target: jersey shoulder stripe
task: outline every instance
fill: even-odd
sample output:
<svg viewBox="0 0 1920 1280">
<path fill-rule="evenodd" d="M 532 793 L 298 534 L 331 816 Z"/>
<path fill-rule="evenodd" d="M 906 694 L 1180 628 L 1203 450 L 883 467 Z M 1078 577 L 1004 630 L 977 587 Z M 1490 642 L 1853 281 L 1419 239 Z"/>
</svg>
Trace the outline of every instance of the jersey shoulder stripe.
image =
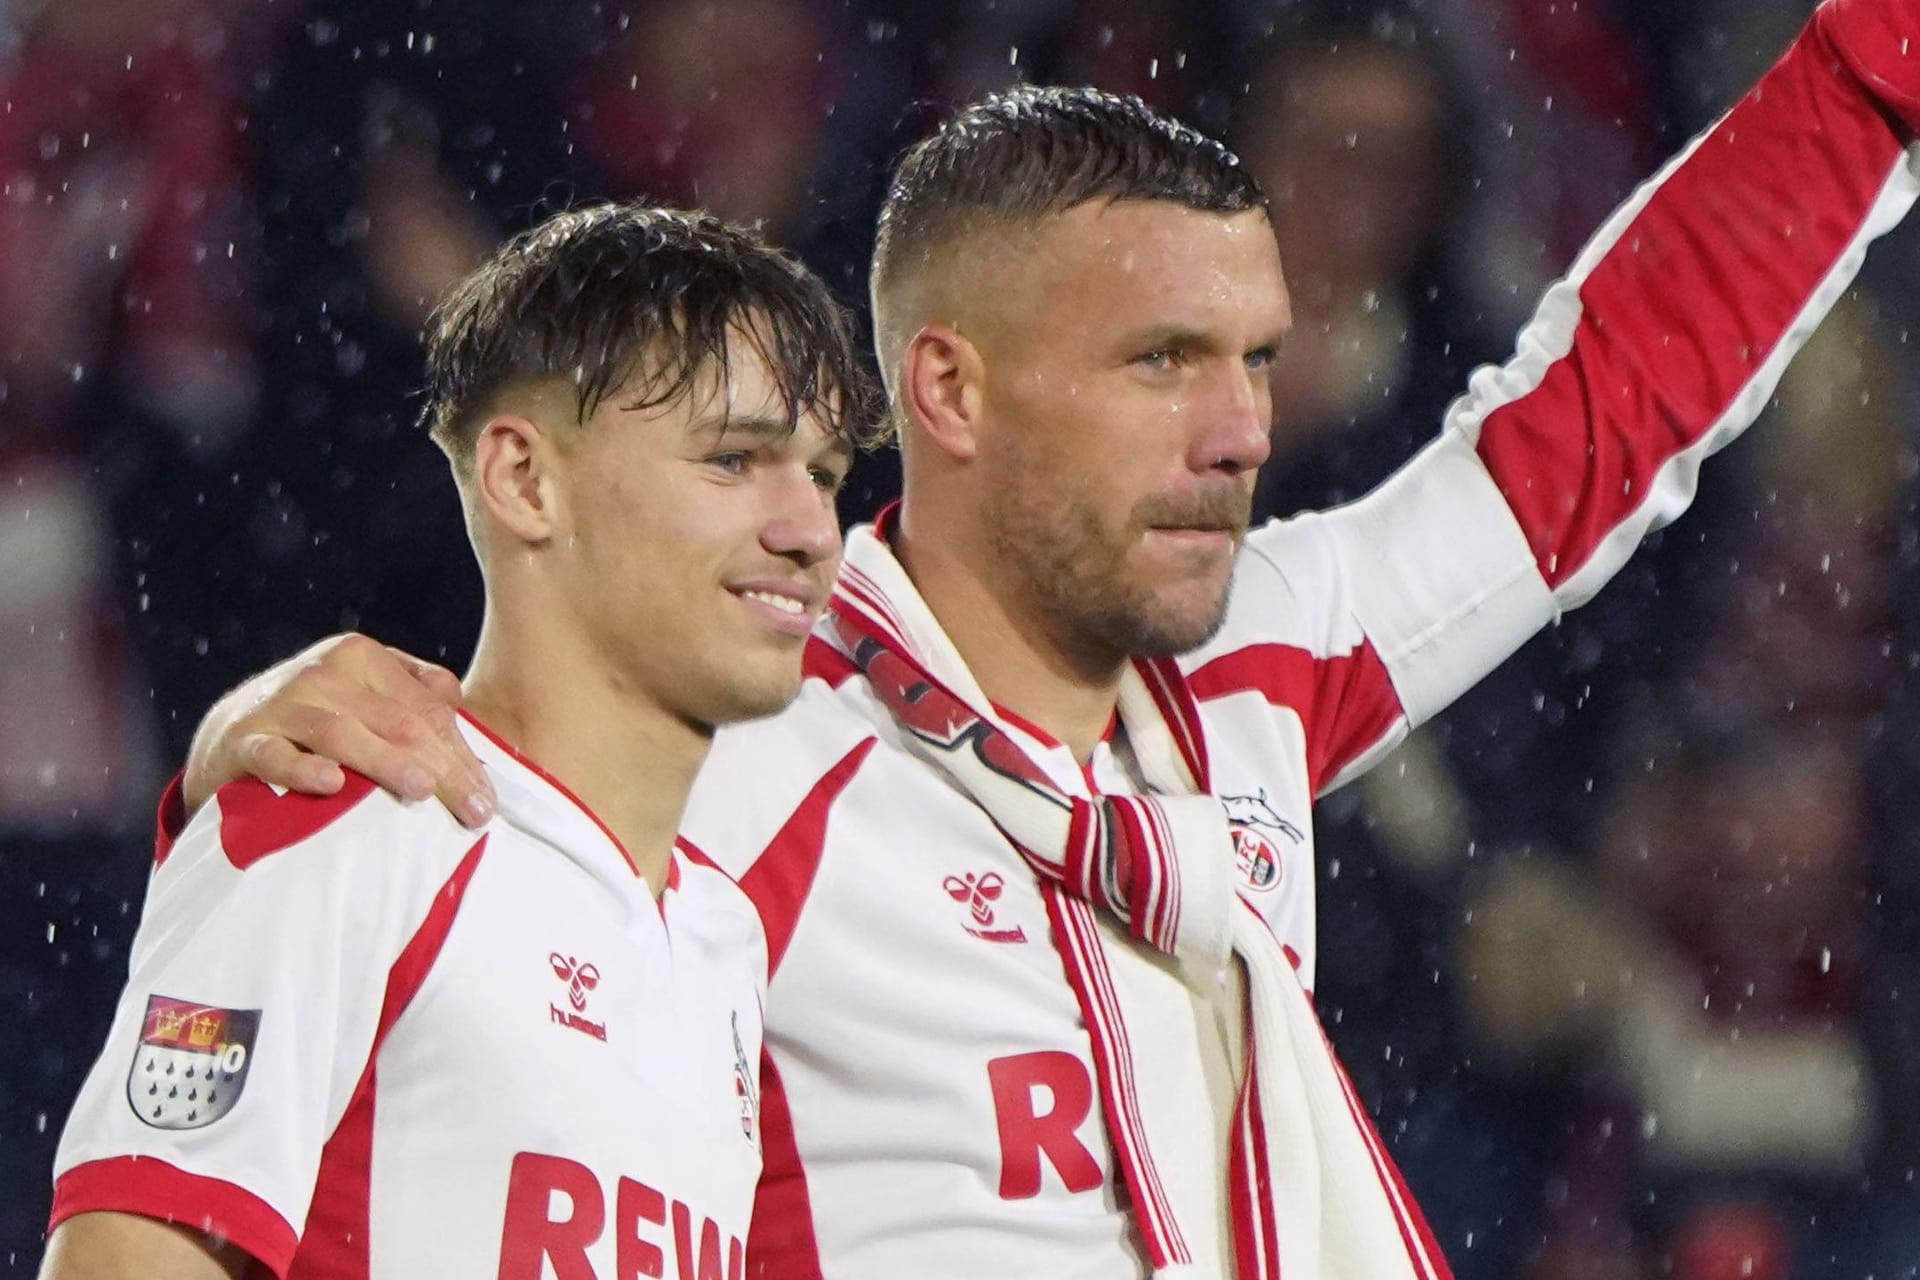
<svg viewBox="0 0 1920 1280">
<path fill-rule="evenodd" d="M 314 1193 L 289 1280 L 332 1280 L 336 1277 L 365 1277 L 371 1273 L 371 1173 L 373 1161 L 375 1062 L 386 1037 L 424 983 L 446 942 L 466 891 L 484 855 L 489 837 L 482 833 L 435 896 L 427 914 L 389 970 L 377 1031 L 349 1105 L 322 1149 Z"/>
<path fill-rule="evenodd" d="M 816 782 L 747 873 L 740 879 L 740 885 L 759 913 L 766 936 L 769 979 L 776 972 L 817 874 L 832 806 L 865 762 L 877 740 L 870 736 L 851 749 Z"/>
<path fill-rule="evenodd" d="M 763 1051 L 761 1069 L 763 1171 L 756 1190 L 747 1251 L 759 1280 L 824 1280 L 806 1172 L 799 1153 L 785 1087 L 772 1054 Z"/>
<path fill-rule="evenodd" d="M 1272 706 L 1290 708 L 1298 714 L 1306 735 L 1310 789 L 1317 796 L 1328 782 L 1397 728 L 1404 713 L 1388 672 L 1369 640 L 1363 639 L 1345 654 L 1320 658 L 1298 647 L 1281 644 L 1253 644 L 1214 657 L 1188 676 L 1193 696 L 1203 703 L 1241 692 L 1256 692 Z"/>
<path fill-rule="evenodd" d="M 293 792 L 281 792 L 256 779 L 247 778 L 222 786 L 213 798 L 220 811 L 219 837 L 222 850 L 235 869 L 244 870 L 257 862 L 318 834 L 357 806 L 378 788 L 371 779 L 348 769 L 341 791 L 329 796 L 314 796 Z"/>
</svg>

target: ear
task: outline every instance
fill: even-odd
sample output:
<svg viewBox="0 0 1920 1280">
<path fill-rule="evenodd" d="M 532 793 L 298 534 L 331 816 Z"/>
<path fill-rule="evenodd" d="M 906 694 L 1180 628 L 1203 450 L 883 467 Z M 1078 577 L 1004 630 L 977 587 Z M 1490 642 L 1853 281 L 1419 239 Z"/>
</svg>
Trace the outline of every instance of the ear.
<svg viewBox="0 0 1920 1280">
<path fill-rule="evenodd" d="M 984 391 L 984 363 L 976 346 L 950 325 L 935 322 L 920 329 L 908 342 L 902 355 L 899 400 L 911 422 L 937 449 L 955 459 L 970 459 L 976 451 Z"/>
<path fill-rule="evenodd" d="M 489 419 L 479 432 L 474 447 L 473 477 L 474 501 L 492 522 L 526 545 L 543 545 L 555 536 L 558 513 L 554 480 L 552 441 L 540 423 L 522 416 L 502 413 Z"/>
</svg>

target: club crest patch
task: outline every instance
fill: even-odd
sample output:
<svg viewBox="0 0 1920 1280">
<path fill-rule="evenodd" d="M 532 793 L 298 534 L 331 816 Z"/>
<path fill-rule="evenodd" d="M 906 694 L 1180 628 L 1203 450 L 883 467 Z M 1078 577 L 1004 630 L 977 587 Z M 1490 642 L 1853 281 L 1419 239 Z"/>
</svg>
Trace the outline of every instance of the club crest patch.
<svg viewBox="0 0 1920 1280">
<path fill-rule="evenodd" d="M 1279 885 L 1282 875 L 1282 856 L 1275 838 L 1284 836 L 1297 846 L 1305 843 L 1304 833 L 1275 810 L 1263 788 L 1252 796 L 1221 796 L 1235 845 L 1236 868 L 1242 884 L 1256 892 L 1270 891 Z"/>
<path fill-rule="evenodd" d="M 142 1122 L 165 1131 L 203 1128 L 229 1113 L 243 1091 L 251 1064 L 262 1011 L 226 1009 L 153 994 L 148 1001 L 139 1042 L 128 1074 L 127 1097 Z"/>
<path fill-rule="evenodd" d="M 759 1145 L 758 1131 L 759 1101 L 754 1070 L 747 1057 L 739 1030 L 738 1011 L 732 1013 L 732 1034 L 735 1057 L 734 1083 L 740 1124 L 743 1134 L 757 1149 Z"/>
</svg>

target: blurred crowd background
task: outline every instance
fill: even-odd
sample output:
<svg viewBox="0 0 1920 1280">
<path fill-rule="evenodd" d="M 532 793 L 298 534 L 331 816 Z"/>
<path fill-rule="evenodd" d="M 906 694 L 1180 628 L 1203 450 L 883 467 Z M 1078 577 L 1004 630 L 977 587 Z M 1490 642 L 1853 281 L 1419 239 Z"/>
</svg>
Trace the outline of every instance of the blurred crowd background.
<svg viewBox="0 0 1920 1280">
<path fill-rule="evenodd" d="M 415 427 L 418 327 L 440 291 L 497 241 L 550 209 L 605 195 L 697 204 L 763 225 L 858 305 L 887 161 L 954 105 L 1021 79 L 1126 90 L 1228 138 L 1269 190 L 1298 324 L 1276 371 L 1275 455 L 1258 488 L 1263 515 L 1354 498 L 1428 438 L 1473 365 L 1504 358 L 1535 297 L 1613 205 L 1766 66 L 1807 14 L 1806 0 L 943 0 L 0 0 L 0 1045 L 0 1275 L 36 1267 L 54 1139 L 105 1028 L 144 885 L 151 806 L 205 706 L 236 679 L 336 629 L 359 628 L 460 669 L 476 632 L 480 591 L 443 461 Z M 1709 466 L 1703 499 L 1590 608 L 1545 636 L 1379 770 L 1321 805 L 1321 1010 L 1463 1280 L 1889 1280 L 1920 1275 L 1919 754 L 1911 705 L 1916 646 L 1916 235 L 1902 231 L 1881 247 L 1748 439 Z M 863 460 L 845 497 L 849 520 L 870 515 L 898 483 L 889 457 Z"/>
</svg>

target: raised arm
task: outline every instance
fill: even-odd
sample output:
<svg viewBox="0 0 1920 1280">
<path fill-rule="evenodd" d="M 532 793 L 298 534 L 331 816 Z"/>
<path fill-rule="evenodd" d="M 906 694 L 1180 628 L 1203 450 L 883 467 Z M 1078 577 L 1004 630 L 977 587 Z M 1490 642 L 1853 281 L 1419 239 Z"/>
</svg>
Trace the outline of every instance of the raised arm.
<svg viewBox="0 0 1920 1280">
<path fill-rule="evenodd" d="M 1316 791 L 1347 780 L 1498 665 L 1534 632 L 1595 595 L 1645 537 L 1691 504 L 1701 461 L 1746 430 L 1767 402 L 1786 366 L 1855 276 L 1868 243 L 1896 225 L 1920 191 L 1912 144 L 1920 117 L 1920 0 L 1827 0 L 1779 62 L 1721 119 L 1646 183 L 1597 231 L 1565 277 L 1548 291 L 1506 365 L 1479 370 L 1447 414 L 1441 436 L 1376 492 L 1347 507 L 1253 533 L 1227 630 L 1189 664 L 1197 697 L 1211 698 L 1257 689 L 1301 716 Z"/>
</svg>

